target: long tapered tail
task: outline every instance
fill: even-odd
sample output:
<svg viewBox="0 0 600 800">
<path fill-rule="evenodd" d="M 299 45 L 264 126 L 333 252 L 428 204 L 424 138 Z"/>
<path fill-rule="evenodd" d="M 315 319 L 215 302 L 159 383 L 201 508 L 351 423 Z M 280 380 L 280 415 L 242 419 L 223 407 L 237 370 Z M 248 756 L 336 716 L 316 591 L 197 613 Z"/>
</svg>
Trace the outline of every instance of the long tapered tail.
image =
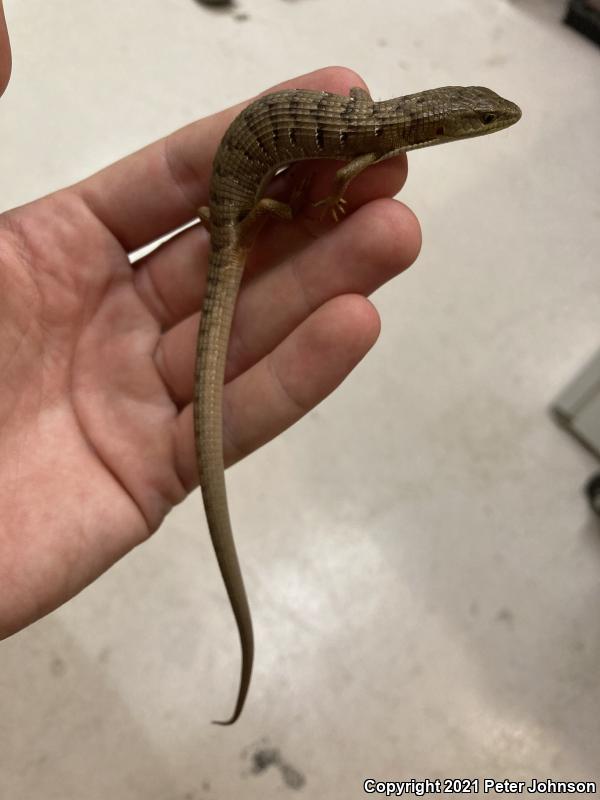
<svg viewBox="0 0 600 800">
<path fill-rule="evenodd" d="M 240 684 L 235 709 L 230 719 L 214 723 L 224 725 L 233 724 L 241 714 L 249 687 L 253 665 L 254 647 L 252 622 L 246 593 L 235 546 L 228 508 L 224 470 L 222 407 L 224 377 L 230 329 L 246 254 L 232 247 L 211 252 L 207 286 L 198 336 L 194 398 L 194 420 L 197 458 L 204 504 L 209 530 L 219 566 L 239 632 L 242 656 Z"/>
</svg>

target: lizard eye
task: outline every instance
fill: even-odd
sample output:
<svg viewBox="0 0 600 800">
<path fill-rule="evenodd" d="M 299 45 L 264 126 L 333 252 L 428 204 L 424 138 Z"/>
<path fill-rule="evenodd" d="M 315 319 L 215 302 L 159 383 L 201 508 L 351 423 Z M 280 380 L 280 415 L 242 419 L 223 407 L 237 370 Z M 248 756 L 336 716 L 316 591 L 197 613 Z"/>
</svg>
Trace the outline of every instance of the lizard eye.
<svg viewBox="0 0 600 800">
<path fill-rule="evenodd" d="M 495 120 L 496 116 L 493 112 L 487 112 L 482 115 L 482 120 L 485 125 L 489 125 L 490 124 Z"/>
</svg>

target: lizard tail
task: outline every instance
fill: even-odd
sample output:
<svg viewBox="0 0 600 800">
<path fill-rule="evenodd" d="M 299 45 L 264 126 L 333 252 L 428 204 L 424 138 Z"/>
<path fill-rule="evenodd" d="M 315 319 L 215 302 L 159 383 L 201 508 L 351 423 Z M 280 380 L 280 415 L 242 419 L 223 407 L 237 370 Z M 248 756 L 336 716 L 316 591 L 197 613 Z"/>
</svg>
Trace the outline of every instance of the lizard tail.
<svg viewBox="0 0 600 800">
<path fill-rule="evenodd" d="M 214 722 L 221 725 L 232 725 L 241 714 L 249 687 L 253 664 L 254 648 L 252 622 L 246 593 L 233 537 L 228 507 L 224 471 L 222 415 L 223 388 L 229 335 L 239 286 L 244 266 L 242 254 L 231 248 L 211 252 L 207 285 L 198 337 L 194 399 L 194 422 L 199 473 L 205 510 L 210 534 L 219 566 L 239 632 L 242 657 L 240 684 L 234 712 L 228 720 Z"/>
</svg>

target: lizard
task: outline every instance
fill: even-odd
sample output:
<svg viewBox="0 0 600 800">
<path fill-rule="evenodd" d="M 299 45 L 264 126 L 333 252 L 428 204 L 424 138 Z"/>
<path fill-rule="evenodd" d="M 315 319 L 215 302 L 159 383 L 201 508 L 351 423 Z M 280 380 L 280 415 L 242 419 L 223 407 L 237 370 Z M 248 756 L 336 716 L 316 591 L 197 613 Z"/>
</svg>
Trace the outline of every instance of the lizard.
<svg viewBox="0 0 600 800">
<path fill-rule="evenodd" d="M 194 384 L 193 412 L 196 455 L 204 506 L 214 550 L 237 625 L 242 650 L 241 673 L 236 704 L 231 718 L 214 724 L 229 725 L 238 720 L 245 703 L 251 677 L 254 654 L 252 619 L 234 541 L 228 508 L 224 472 L 222 417 L 223 386 L 230 328 L 247 255 L 264 221 L 270 216 L 288 220 L 293 216 L 291 205 L 262 195 L 276 173 L 291 163 L 311 159 L 333 159 L 346 162 L 336 173 L 331 194 L 316 204 L 336 219 L 345 212 L 345 193 L 351 181 L 367 167 L 407 151 L 498 131 L 517 122 L 522 113 L 518 106 L 486 88 L 449 86 L 420 92 L 384 101 L 374 101 L 363 88 L 352 88 L 347 96 L 321 91 L 291 89 L 263 95 L 246 107 L 233 121 L 222 138 L 214 158 L 209 186 L 209 206 L 200 208 L 197 214 L 210 232 L 209 266 L 197 342 Z"/>
</svg>

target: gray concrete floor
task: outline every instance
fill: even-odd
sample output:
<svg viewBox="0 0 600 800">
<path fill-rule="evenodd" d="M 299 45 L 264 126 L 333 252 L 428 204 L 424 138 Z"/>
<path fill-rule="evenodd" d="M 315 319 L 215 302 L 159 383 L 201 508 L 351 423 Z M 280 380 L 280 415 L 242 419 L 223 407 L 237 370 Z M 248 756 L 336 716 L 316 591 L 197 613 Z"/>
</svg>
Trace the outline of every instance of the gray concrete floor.
<svg viewBox="0 0 600 800">
<path fill-rule="evenodd" d="M 229 491 L 257 632 L 256 667 L 247 709 L 234 729 L 217 729 L 208 723 L 232 708 L 239 666 L 237 638 L 213 557 L 197 491 L 170 515 L 156 536 L 60 610 L 0 645 L 0 797 L 4 800 L 98 799 L 199 800 L 301 796 L 336 800 L 363 796 L 363 778 L 459 777 L 600 780 L 600 529 L 583 502 L 580 487 L 597 463 L 548 418 L 549 401 L 600 343 L 599 62 L 597 48 L 559 24 L 561 5 L 488 0 L 239 2 L 235 13 L 210 11 L 191 0 L 6 1 L 15 56 L 13 81 L 0 109 L 3 207 L 7 208 L 73 181 L 176 127 L 296 74 L 337 62 L 362 72 L 377 99 L 446 84 L 483 84 L 520 103 L 525 115 L 517 127 L 496 137 L 413 154 L 403 199 L 421 218 L 425 243 L 417 265 L 373 297 L 384 321 L 380 342 L 338 391 L 289 432 L 229 472 Z"/>
</svg>

